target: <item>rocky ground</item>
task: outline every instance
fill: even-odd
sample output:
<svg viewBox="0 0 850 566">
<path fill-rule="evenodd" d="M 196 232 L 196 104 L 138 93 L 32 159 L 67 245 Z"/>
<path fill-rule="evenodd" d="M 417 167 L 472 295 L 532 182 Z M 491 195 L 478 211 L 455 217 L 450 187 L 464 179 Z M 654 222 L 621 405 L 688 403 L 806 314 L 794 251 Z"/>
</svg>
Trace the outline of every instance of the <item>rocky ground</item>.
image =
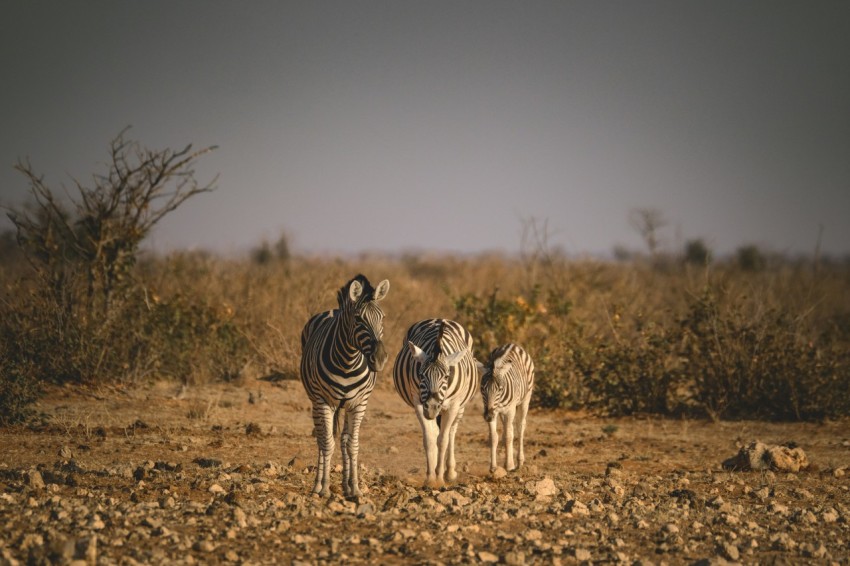
<svg viewBox="0 0 850 566">
<path fill-rule="evenodd" d="M 418 425 L 411 411 L 386 386 L 374 393 L 361 435 L 363 501 L 349 502 L 340 497 L 340 472 L 333 474 L 334 496 L 323 500 L 310 496 L 316 452 L 307 400 L 298 382 L 255 382 L 182 389 L 165 383 L 147 389 L 53 390 L 40 407 L 49 416 L 38 426 L 0 430 L 0 564 L 35 563 L 143 564 L 178 563 L 316 563 L 695 564 L 755 563 L 764 564 L 850 564 L 850 430 L 849 421 L 814 424 L 718 423 L 641 418 L 605 419 L 559 411 L 532 411 L 529 420 L 526 467 L 516 472 L 489 474 L 486 432 L 479 404 L 470 407 L 458 433 L 458 460 L 463 470 L 457 482 L 439 491 L 421 487 L 424 461 Z M 722 462 L 756 439 L 775 444 L 793 441 L 805 452 L 810 465 L 797 473 L 723 470 Z"/>
</svg>

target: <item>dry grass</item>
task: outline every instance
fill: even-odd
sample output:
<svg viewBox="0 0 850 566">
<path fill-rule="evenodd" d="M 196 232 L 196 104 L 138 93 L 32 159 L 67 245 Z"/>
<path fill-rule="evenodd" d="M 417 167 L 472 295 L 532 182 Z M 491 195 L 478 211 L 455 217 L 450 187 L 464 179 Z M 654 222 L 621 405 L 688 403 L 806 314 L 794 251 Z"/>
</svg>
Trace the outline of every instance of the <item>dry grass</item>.
<svg viewBox="0 0 850 566">
<path fill-rule="evenodd" d="M 797 397 L 788 407 L 761 407 L 759 416 L 774 418 L 817 418 L 849 412 L 834 394 L 850 385 L 848 359 L 850 348 L 850 273 L 842 265 L 814 272 L 810 267 L 785 264 L 752 273 L 727 264 L 708 268 L 673 263 L 665 266 L 569 259 L 547 253 L 517 258 L 489 255 L 470 257 L 423 255 L 394 258 L 367 256 L 349 260 L 294 257 L 286 261 L 229 260 L 202 253 L 178 253 L 166 257 L 145 259 L 136 266 L 137 292 L 107 342 L 136 343 L 132 358 L 109 365 L 110 372 L 90 376 L 96 381 L 174 379 L 190 384 L 219 379 L 234 380 L 271 375 L 278 379 L 298 378 L 301 328 L 311 314 L 336 307 L 336 290 L 359 272 L 375 281 L 388 278 L 392 286 L 385 303 L 385 339 L 392 354 L 400 347 L 408 326 L 427 317 L 455 318 L 468 326 L 476 340 L 476 356 L 483 359 L 491 348 L 510 339 L 529 349 L 539 369 L 537 405 L 584 407 L 611 413 L 645 412 L 707 414 L 717 418 L 739 416 L 760 404 L 778 403 L 789 394 L 781 388 L 793 381 Z M 14 295 L 25 290 L 9 281 L 4 309 L 20 319 L 21 302 Z M 15 329 L 6 327 L 6 340 L 16 340 Z M 198 419 L 213 410 L 198 406 Z M 379 387 L 391 387 L 389 379 L 381 379 Z"/>
</svg>

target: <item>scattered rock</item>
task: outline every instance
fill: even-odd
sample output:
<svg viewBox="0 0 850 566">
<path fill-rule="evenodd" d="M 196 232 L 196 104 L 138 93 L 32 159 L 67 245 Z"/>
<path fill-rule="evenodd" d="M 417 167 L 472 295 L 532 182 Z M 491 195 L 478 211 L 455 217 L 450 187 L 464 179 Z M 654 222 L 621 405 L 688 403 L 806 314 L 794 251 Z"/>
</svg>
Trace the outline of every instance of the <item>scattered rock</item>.
<svg viewBox="0 0 850 566">
<path fill-rule="evenodd" d="M 507 476 L 507 471 L 502 467 L 496 467 L 496 469 L 491 472 L 491 476 L 495 479 L 499 479 L 503 478 Z"/>
<path fill-rule="evenodd" d="M 450 490 L 448 491 L 441 492 L 436 495 L 436 500 L 440 503 L 446 506 L 452 506 L 461 507 L 469 504 L 471 500 L 456 491 Z"/>
<path fill-rule="evenodd" d="M 724 461 L 723 468 L 727 470 L 742 471 L 758 471 L 765 470 L 789 472 L 797 472 L 810 466 L 805 453 L 802 448 L 792 445 L 767 445 L 759 441 L 755 441 L 740 449 L 737 455 Z"/>
<path fill-rule="evenodd" d="M 26 481 L 29 486 L 34 489 L 40 490 L 45 488 L 45 483 L 41 474 L 38 470 L 32 470 L 26 473 Z"/>
<path fill-rule="evenodd" d="M 553 480 L 549 477 L 545 477 L 545 478 L 535 483 L 530 491 L 534 495 L 538 497 L 550 497 L 558 494 L 559 490 L 556 486 Z"/>
</svg>

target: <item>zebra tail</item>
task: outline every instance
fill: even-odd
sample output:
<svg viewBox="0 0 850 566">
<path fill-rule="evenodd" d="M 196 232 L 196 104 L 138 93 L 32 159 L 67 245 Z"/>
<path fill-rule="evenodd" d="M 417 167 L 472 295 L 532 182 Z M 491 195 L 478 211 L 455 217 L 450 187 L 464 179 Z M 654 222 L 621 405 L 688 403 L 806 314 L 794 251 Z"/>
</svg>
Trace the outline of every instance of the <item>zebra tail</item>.
<svg viewBox="0 0 850 566">
<path fill-rule="evenodd" d="M 333 421 L 334 439 L 340 439 L 343 426 L 345 418 L 345 412 L 344 401 L 341 401 L 339 405 L 334 412 Z"/>
</svg>

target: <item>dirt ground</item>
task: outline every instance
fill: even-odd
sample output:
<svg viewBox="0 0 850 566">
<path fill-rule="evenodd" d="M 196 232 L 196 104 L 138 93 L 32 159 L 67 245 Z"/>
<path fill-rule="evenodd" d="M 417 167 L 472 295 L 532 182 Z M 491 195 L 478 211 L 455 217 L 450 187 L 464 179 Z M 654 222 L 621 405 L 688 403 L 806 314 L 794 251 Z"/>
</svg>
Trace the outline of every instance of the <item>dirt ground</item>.
<svg viewBox="0 0 850 566">
<path fill-rule="evenodd" d="M 48 416 L 41 425 L 0 429 L 0 564 L 41 563 L 159 564 L 164 563 L 391 563 L 534 563 L 723 564 L 729 562 L 772 564 L 850 564 L 850 421 L 818 423 L 713 422 L 645 417 L 606 419 L 564 411 L 534 410 L 529 414 L 525 467 L 497 478 L 489 474 L 487 435 L 479 398 L 468 407 L 457 436 L 458 481 L 438 491 L 422 487 L 424 459 L 419 425 L 411 411 L 384 382 L 373 394 L 361 432 L 361 485 L 366 495 L 359 503 L 342 499 L 339 470 L 334 473 L 331 499 L 310 496 L 316 455 L 309 403 L 298 381 L 239 383 L 182 388 L 169 382 L 135 389 L 53 389 L 38 407 Z M 794 442 L 804 450 L 812 466 L 800 473 L 724 471 L 720 464 L 753 439 L 772 444 Z"/>
</svg>

